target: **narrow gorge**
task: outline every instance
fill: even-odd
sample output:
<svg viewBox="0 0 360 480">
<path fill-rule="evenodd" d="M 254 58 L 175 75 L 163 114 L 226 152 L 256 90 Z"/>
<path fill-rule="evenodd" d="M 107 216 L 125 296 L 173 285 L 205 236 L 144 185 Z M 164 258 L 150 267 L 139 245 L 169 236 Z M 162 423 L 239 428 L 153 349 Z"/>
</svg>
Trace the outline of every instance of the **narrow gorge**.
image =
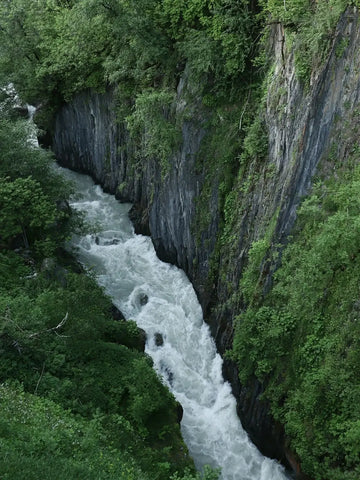
<svg viewBox="0 0 360 480">
<path fill-rule="evenodd" d="M 294 53 L 287 47 L 283 25 L 272 25 L 268 42 L 273 63 L 265 81 L 266 91 L 256 119 L 262 126 L 253 134 L 266 137 L 269 152 L 260 161 L 255 158 L 235 175 L 234 185 L 230 194 L 234 199 L 231 238 L 216 251 L 223 233 L 222 216 L 219 188 L 223 180 L 222 164 L 210 170 L 202 146 L 210 135 L 207 115 L 215 115 L 199 103 L 189 76 L 185 73 L 179 82 L 173 109 L 179 117 L 183 114 L 180 145 L 168 160 L 168 169 L 164 175 L 158 158 L 149 158 L 139 161 L 139 146 L 129 134 L 125 125 L 117 121 L 116 95 L 111 90 L 103 94 L 85 92 L 78 95 L 57 114 L 53 138 L 53 149 L 61 165 L 89 174 L 108 191 L 120 199 L 134 203 L 131 213 L 137 231 L 150 235 L 160 258 L 184 269 L 193 284 L 219 350 L 223 354 L 232 347 L 234 318 L 242 307 L 235 295 L 252 244 L 268 235 L 269 249 L 281 252 L 296 219 L 296 210 L 304 196 L 309 192 L 315 175 L 331 175 L 333 157 L 346 164 L 358 132 L 358 112 L 360 85 L 358 71 L 360 62 L 358 16 L 357 8 L 349 8 L 342 16 L 337 26 L 325 63 L 313 72 L 310 82 L 311 88 L 304 88 L 295 73 Z M 255 380 L 246 386 L 239 383 L 236 364 L 226 359 L 224 373 L 231 382 L 238 402 L 238 413 L 250 436 L 263 452 L 297 468 L 297 464 L 287 447 L 283 429 L 272 419 L 267 401 L 261 401 L 262 384 Z M 272 273 L 278 262 L 270 265 L 264 255 L 258 266 L 262 289 L 270 289 Z M 339 48 L 347 42 L 339 56 Z"/>
<path fill-rule="evenodd" d="M 284 480 L 288 478 L 279 464 L 262 456 L 250 442 L 236 415 L 236 403 L 229 384 L 223 380 L 221 368 L 222 360 L 217 353 L 208 328 L 203 321 L 201 309 L 192 286 L 182 271 L 159 260 L 149 237 L 134 234 L 132 226 L 127 216 L 129 205 L 117 203 L 113 196 L 106 194 L 87 177 L 67 171 L 63 174 L 75 182 L 77 195 L 72 202 L 72 207 L 84 212 L 87 218 L 97 229 L 94 233 L 74 237 L 71 243 L 83 265 L 95 273 L 98 281 L 127 320 L 134 320 L 146 333 L 146 352 L 153 360 L 155 369 L 182 407 L 181 429 L 186 444 L 198 470 L 203 470 L 206 464 L 221 470 L 221 480 Z"/>
<path fill-rule="evenodd" d="M 94 199 L 121 205 L 106 194 L 132 205 L 129 212 L 141 249 L 151 241 L 160 260 L 183 270 L 194 288 L 189 298 L 197 300 L 195 325 L 201 312 L 217 348 L 223 377 L 230 382 L 240 423 L 263 455 L 281 463 L 294 478 L 304 480 L 357 480 L 360 476 L 360 164 L 360 0 L 76 0 L 0 1 L 0 75 L 4 85 L 12 82 L 22 101 L 35 105 L 41 155 L 53 155 L 61 166 L 91 176 L 96 185 L 84 210 L 91 213 Z M 24 167 L 10 167 L 11 154 L 4 148 L 0 204 L 9 220 L 0 224 L 0 252 L 10 250 L 9 266 L 17 254 L 40 280 L 55 257 L 68 268 L 62 246 L 70 231 L 82 231 L 81 219 L 66 206 L 70 190 L 40 176 L 38 161 L 19 147 Z M 138 460 L 145 479 L 157 472 L 161 480 L 200 480 L 202 474 L 193 471 L 174 422 L 175 402 L 166 396 L 167 407 L 157 402 L 151 416 L 143 394 L 128 398 L 128 384 L 115 390 L 116 400 L 101 397 L 134 421 L 132 441 L 147 441 L 147 459 Z M 25 390 L 35 395 L 46 385 L 68 395 L 66 385 L 57 388 L 47 377 L 46 360 L 35 362 Z M 140 309 L 138 299 L 114 300 L 127 317 L 139 316 L 153 306 L 146 287 L 133 286 L 143 297 Z M 106 240 L 100 235 L 79 241 L 83 254 L 98 253 Z M 151 324 L 147 347 L 157 352 L 166 335 Z M 115 238 L 109 232 L 115 271 L 123 253 Z M 170 385 L 176 376 L 162 358 L 157 368 Z M 17 334 L 4 328 L 4 346 L 18 345 Z M 16 213 L 24 198 L 29 211 L 39 216 L 39 221 Z M 167 412 L 171 435 L 160 421 L 159 412 Z M 3 300 L 2 316 L 6 325 L 12 311 Z M 232 466 L 227 478 L 238 479 L 236 461 L 228 460 Z M 52 276 L 66 289 L 66 273 Z M 13 116 L 2 111 L 4 129 Z M 215 472 L 205 472 L 204 480 L 216 479 Z M 54 359 L 54 365 L 67 364 L 63 357 Z M 59 239 L 54 240 L 54 226 L 59 227 Z M 118 326 L 131 333 L 132 324 Z M 190 292 L 190 286 L 181 285 L 176 288 Z M 8 136 L 16 140 L 15 126 Z M 157 466 L 149 470 L 154 454 Z M 140 479 L 130 472 L 126 480 Z M 104 329 L 106 341 L 115 342 Z M 126 420 L 117 420 L 126 431 Z M 116 213 L 110 213 L 111 221 L 116 223 Z M 260 473 L 250 472 L 252 480 Z M 198 466 L 207 462 L 195 459 Z"/>
</svg>

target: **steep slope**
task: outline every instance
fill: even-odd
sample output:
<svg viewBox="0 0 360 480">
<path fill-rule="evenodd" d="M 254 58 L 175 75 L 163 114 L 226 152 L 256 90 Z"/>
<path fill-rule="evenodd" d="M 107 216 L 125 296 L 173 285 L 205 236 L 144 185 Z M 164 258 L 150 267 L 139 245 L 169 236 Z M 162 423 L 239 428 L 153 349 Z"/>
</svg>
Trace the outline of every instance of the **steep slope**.
<svg viewBox="0 0 360 480">
<path fill-rule="evenodd" d="M 204 129 L 200 104 L 191 107 L 195 113 L 190 120 L 184 121 L 181 126 L 182 141 L 180 147 L 169 160 L 170 171 L 164 176 L 158 159 L 145 157 L 139 160 L 138 145 L 130 136 L 123 124 L 118 124 L 116 117 L 116 97 L 111 91 L 103 95 L 88 92 L 78 95 L 71 103 L 64 106 L 57 116 L 53 141 L 53 149 L 60 163 L 65 166 L 91 174 L 108 191 L 116 194 L 119 199 L 134 202 L 133 217 L 138 231 L 150 233 L 160 257 L 183 268 L 195 282 L 196 288 L 200 290 L 208 275 L 208 261 L 216 241 L 218 208 L 215 187 L 213 200 L 208 207 L 212 214 L 213 219 L 200 244 L 196 245 L 194 231 L 194 221 L 196 213 L 196 200 L 200 194 L 206 172 L 198 170 L 196 157 L 205 133 Z M 183 110 L 185 102 L 184 81 L 178 85 L 177 108 Z M 205 248 L 205 242 L 210 243 Z"/>
<path fill-rule="evenodd" d="M 176 264 L 185 270 L 193 282 L 221 353 L 232 347 L 234 317 L 270 289 L 273 271 L 278 267 L 282 250 L 294 225 L 297 209 L 302 199 L 310 190 L 315 174 L 317 179 L 333 175 L 336 162 L 346 164 L 358 135 L 358 116 L 360 85 L 358 71 L 360 62 L 358 12 L 353 6 L 343 14 L 332 38 L 332 44 L 324 62 L 313 71 L 308 86 L 297 78 L 294 52 L 288 41 L 288 34 L 280 22 L 270 25 L 269 46 L 272 64 L 262 88 L 264 92 L 252 125 L 249 129 L 243 145 L 241 160 L 232 165 L 233 187 L 227 190 L 225 200 L 221 197 L 225 166 L 220 157 L 215 169 L 206 159 L 209 131 L 209 118 L 215 115 L 205 108 L 193 93 L 192 79 L 185 74 L 179 84 L 173 109 L 178 119 L 183 111 L 188 112 L 181 124 L 181 143 L 169 160 L 169 169 L 164 173 L 159 159 L 141 154 L 141 141 L 130 136 L 123 123 L 118 123 L 116 117 L 116 98 L 112 91 L 102 94 L 87 92 L 77 95 L 71 103 L 64 105 L 57 115 L 53 140 L 54 151 L 61 164 L 90 174 L 107 189 L 122 199 L 134 202 L 133 214 L 138 230 L 151 234 L 156 248 L 161 258 Z M 254 441 L 266 454 L 289 460 L 297 469 L 296 462 L 287 450 L 282 427 L 269 414 L 269 405 L 259 399 L 266 384 L 252 377 L 245 387 L 239 383 L 237 367 L 233 361 L 227 360 L 225 367 L 239 401 L 239 415 Z M 240 111 L 250 108 L 245 101 L 240 102 Z"/>
</svg>

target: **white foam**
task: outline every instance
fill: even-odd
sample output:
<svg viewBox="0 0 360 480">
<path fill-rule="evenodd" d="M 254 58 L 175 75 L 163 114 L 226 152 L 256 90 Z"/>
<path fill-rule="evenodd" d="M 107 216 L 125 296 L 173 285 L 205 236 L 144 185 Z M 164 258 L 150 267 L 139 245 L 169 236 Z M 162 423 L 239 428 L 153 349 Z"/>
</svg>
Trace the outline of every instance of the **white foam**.
<svg viewBox="0 0 360 480">
<path fill-rule="evenodd" d="M 134 319 L 147 333 L 146 351 L 154 359 L 154 366 L 183 407 L 182 433 L 198 469 L 207 464 L 222 468 L 222 480 L 281 480 L 286 478 L 283 468 L 276 462 L 263 457 L 249 440 L 236 414 L 236 403 L 229 384 L 222 379 L 222 359 L 217 353 L 207 325 L 203 322 L 201 308 L 191 284 L 184 273 L 175 267 L 162 262 L 157 258 L 150 238 L 135 235 L 127 214 L 130 205 L 121 205 L 111 196 L 106 194 L 87 177 L 67 172 L 77 183 L 85 198 L 73 201 L 73 207 L 85 211 L 89 219 L 101 226 L 100 231 L 82 238 L 72 240 L 79 249 L 79 259 L 97 273 L 99 282 L 128 319 Z M 163 337 L 163 344 L 157 347 L 155 339 L 157 333 Z"/>
</svg>

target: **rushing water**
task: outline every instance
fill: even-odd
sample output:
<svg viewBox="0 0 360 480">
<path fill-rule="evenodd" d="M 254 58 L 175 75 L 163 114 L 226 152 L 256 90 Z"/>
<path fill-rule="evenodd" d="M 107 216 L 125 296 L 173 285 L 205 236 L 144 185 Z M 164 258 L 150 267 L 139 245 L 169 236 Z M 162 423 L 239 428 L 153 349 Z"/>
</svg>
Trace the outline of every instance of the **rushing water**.
<svg viewBox="0 0 360 480">
<path fill-rule="evenodd" d="M 95 186 L 89 177 L 66 171 L 65 174 L 75 181 L 80 197 L 73 200 L 72 206 L 85 212 L 88 219 L 97 225 L 95 234 L 74 238 L 73 243 L 78 249 L 78 257 L 82 263 L 94 270 L 100 283 L 127 319 L 133 319 L 147 334 L 146 352 L 153 358 L 155 368 L 183 407 L 184 413 L 181 425 L 183 436 L 198 469 L 207 464 L 221 468 L 223 480 L 282 480 L 287 478 L 281 466 L 276 462 L 262 456 L 248 438 L 236 414 L 236 403 L 229 384 L 222 379 L 222 359 L 217 353 L 207 325 L 203 322 L 201 309 L 192 286 L 184 273 L 174 266 L 161 262 L 157 257 L 150 238 L 134 234 L 132 225 L 128 218 L 129 205 L 121 204 L 112 196 L 104 193 L 99 186 Z M 163 343 L 156 341 L 156 333 L 162 335 Z"/>
</svg>

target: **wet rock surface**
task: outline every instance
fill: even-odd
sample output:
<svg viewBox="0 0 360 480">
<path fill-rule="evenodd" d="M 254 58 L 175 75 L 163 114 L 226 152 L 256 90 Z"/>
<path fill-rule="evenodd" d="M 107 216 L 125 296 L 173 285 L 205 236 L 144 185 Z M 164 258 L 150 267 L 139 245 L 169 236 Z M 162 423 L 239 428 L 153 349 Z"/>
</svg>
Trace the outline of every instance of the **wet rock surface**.
<svg viewBox="0 0 360 480">
<path fill-rule="evenodd" d="M 125 318 L 121 311 L 113 304 L 112 303 L 110 311 L 111 315 L 112 318 L 117 321 L 125 321 Z"/>
<path fill-rule="evenodd" d="M 148 296 L 144 293 L 141 293 L 139 296 L 139 302 L 141 306 L 143 306 L 147 304 L 149 299 L 148 300 Z"/>
<path fill-rule="evenodd" d="M 164 344 L 164 340 L 162 334 L 158 333 L 155 333 L 154 337 L 155 339 L 155 345 L 160 347 L 161 346 Z"/>
</svg>

